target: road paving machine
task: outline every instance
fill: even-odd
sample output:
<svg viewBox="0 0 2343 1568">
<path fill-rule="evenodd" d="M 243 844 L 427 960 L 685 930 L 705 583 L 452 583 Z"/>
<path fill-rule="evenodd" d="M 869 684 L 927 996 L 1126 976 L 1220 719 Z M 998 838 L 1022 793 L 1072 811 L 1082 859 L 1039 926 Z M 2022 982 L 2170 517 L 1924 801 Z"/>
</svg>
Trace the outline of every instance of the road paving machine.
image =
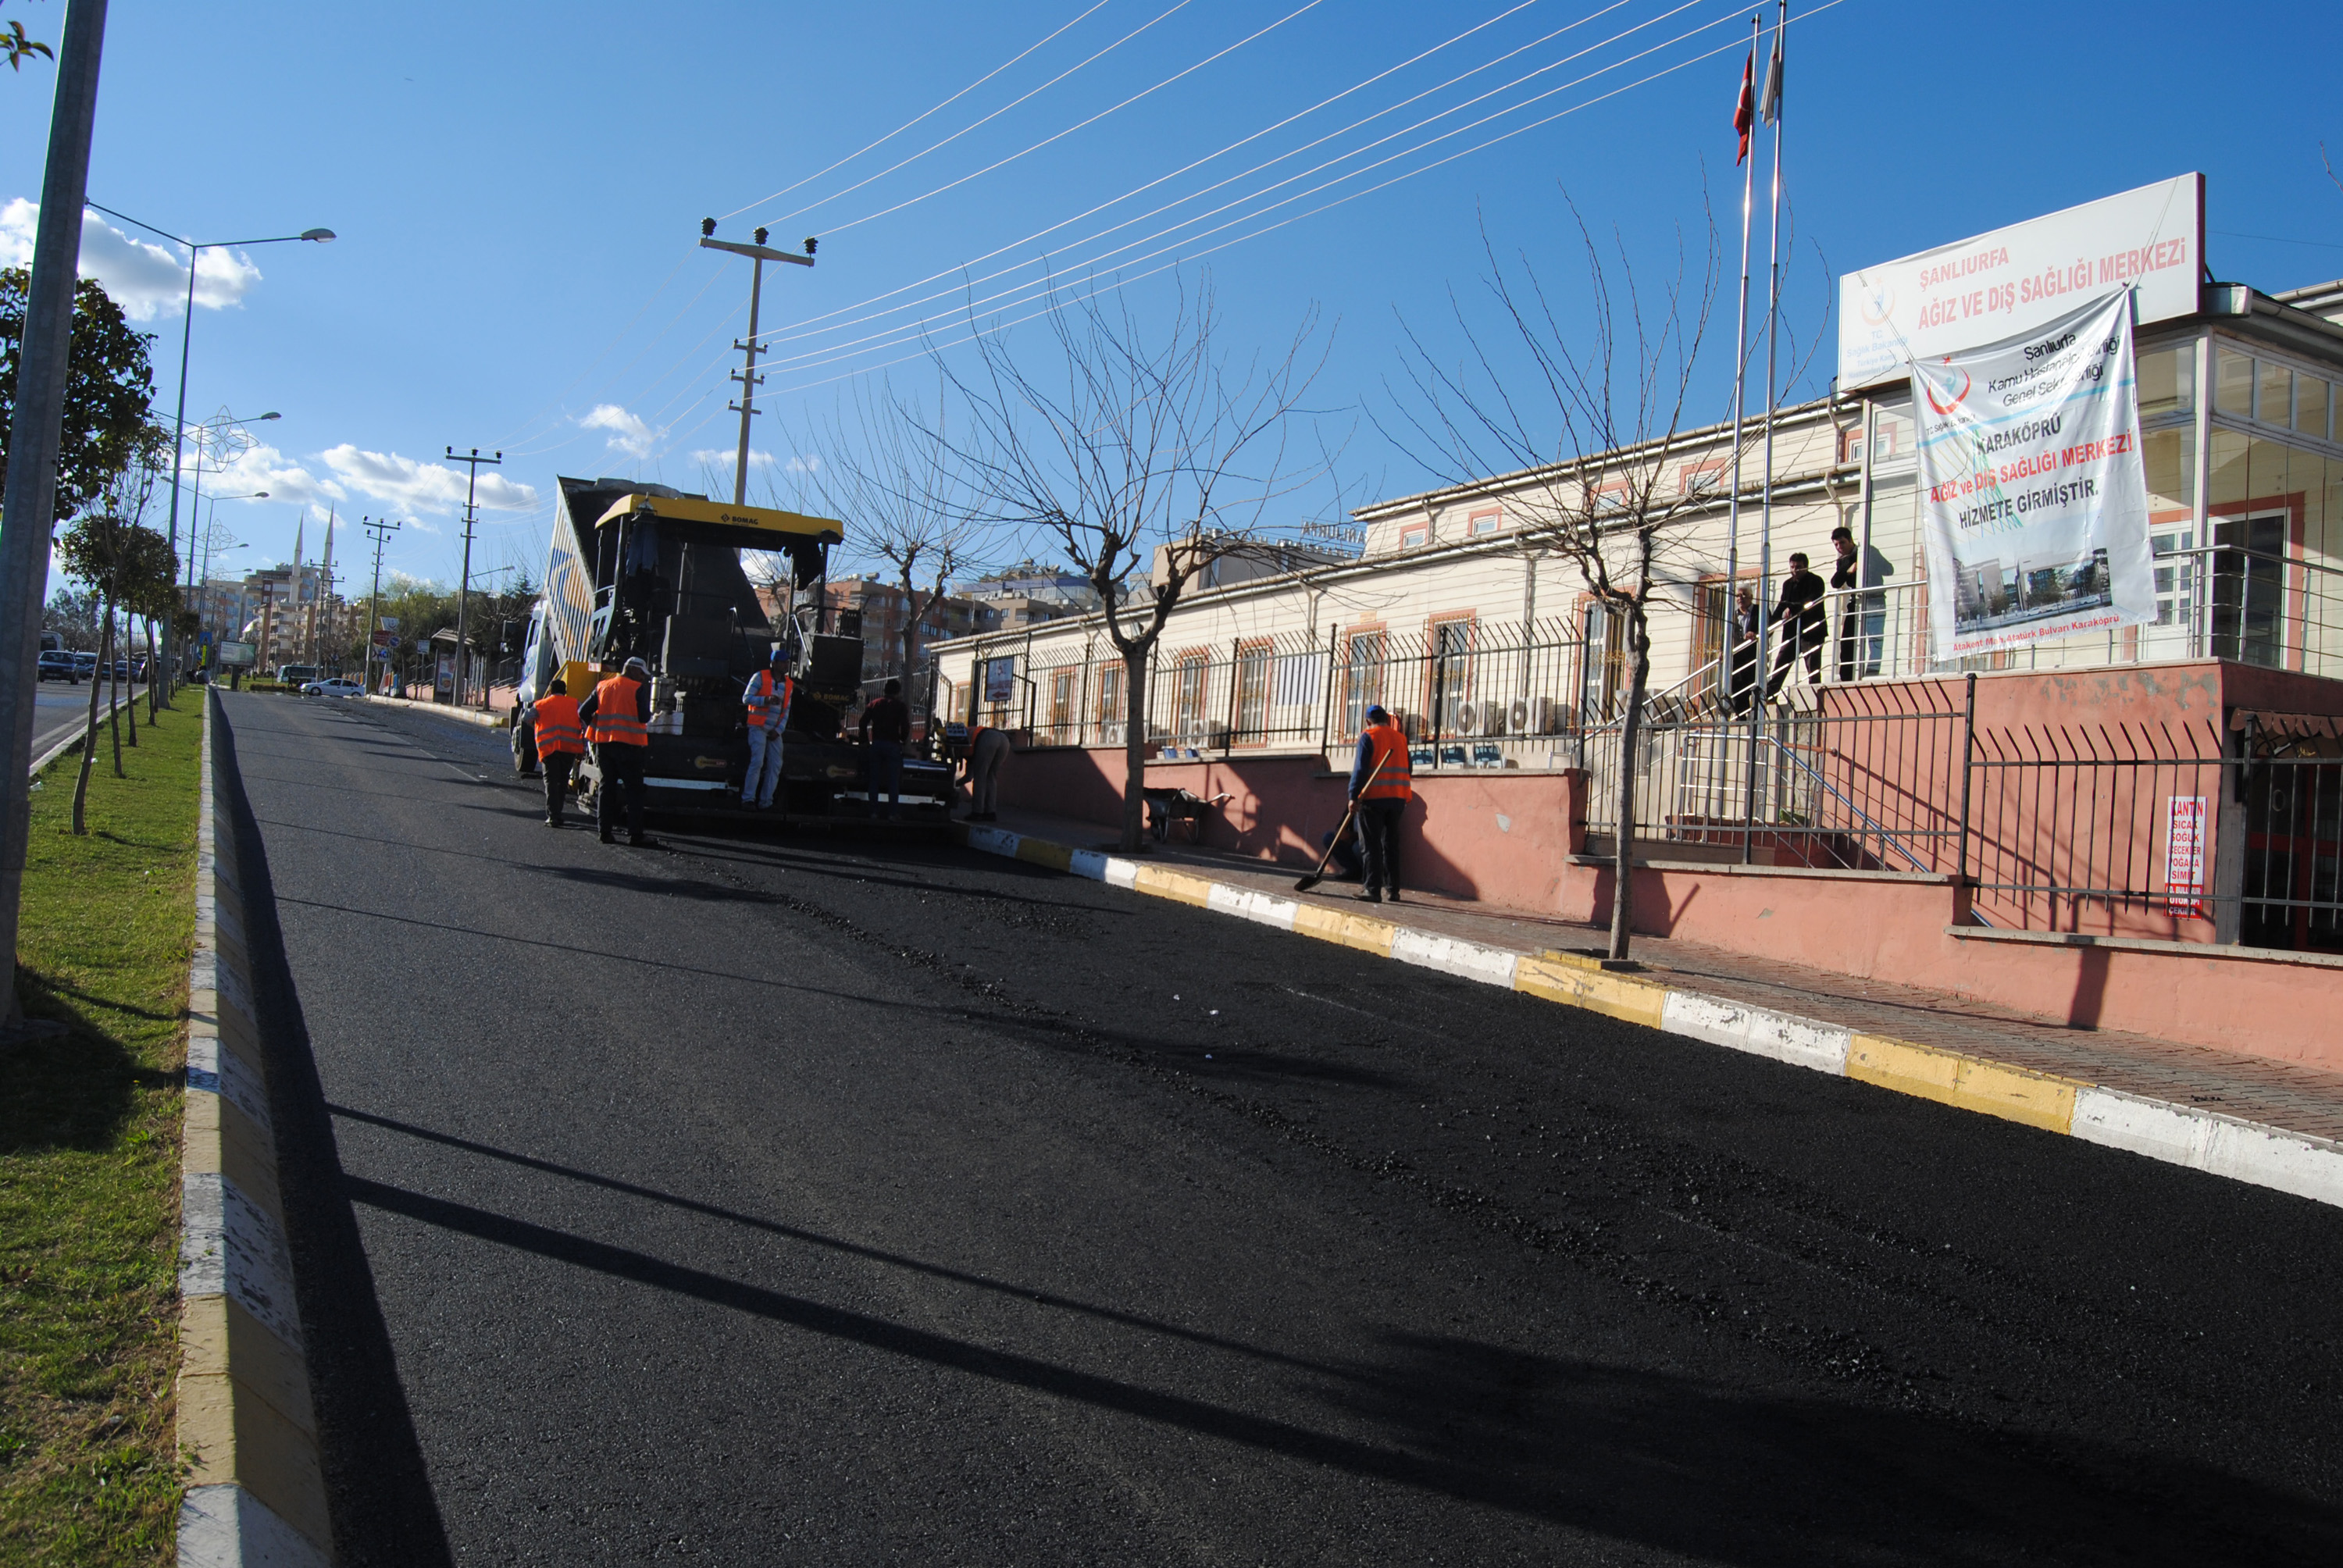
<svg viewBox="0 0 2343 1568">
<path fill-rule="evenodd" d="M 543 594 L 530 623 L 515 711 L 516 765 L 535 767 L 535 744 L 527 708 L 555 675 L 579 699 L 631 657 L 642 657 L 651 669 L 652 713 L 645 775 L 649 812 L 658 816 L 808 825 L 870 821 L 865 749 L 847 739 L 842 727 L 860 693 L 864 649 L 860 637 L 830 635 L 822 625 L 820 585 L 845 526 L 837 520 L 719 502 L 641 480 L 560 477 Z M 742 694 L 779 646 L 797 682 L 785 729 L 780 789 L 773 813 L 744 809 L 739 793 L 749 758 Z M 950 767 L 910 754 L 903 760 L 900 827 L 940 831 L 949 819 Z M 784 568 L 771 593 L 798 601 L 794 621 L 769 616 L 744 565 L 743 552 L 765 552 Z M 591 807 L 601 779 L 590 759 L 577 770 L 581 804 Z"/>
</svg>

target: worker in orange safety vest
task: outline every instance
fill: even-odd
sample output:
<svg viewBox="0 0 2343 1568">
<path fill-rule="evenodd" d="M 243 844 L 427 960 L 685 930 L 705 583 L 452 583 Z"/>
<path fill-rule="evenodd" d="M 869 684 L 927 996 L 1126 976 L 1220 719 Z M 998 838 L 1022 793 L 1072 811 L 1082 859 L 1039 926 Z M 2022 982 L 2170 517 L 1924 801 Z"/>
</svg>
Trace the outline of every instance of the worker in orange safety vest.
<svg viewBox="0 0 2343 1568">
<path fill-rule="evenodd" d="M 1388 712 L 1379 705 L 1369 708 L 1367 726 L 1361 735 L 1349 782 L 1360 852 L 1364 868 L 1360 900 L 1378 903 L 1386 896 L 1397 902 L 1400 897 L 1396 839 L 1399 826 L 1412 794 L 1412 766 L 1408 739 Z"/>
<path fill-rule="evenodd" d="M 567 694 L 566 682 L 558 676 L 549 681 L 546 692 L 536 699 L 531 709 L 535 743 L 544 773 L 548 826 L 558 829 L 563 826 L 565 806 L 573 768 L 586 751 L 585 735 L 577 700 Z"/>
<path fill-rule="evenodd" d="M 785 646 L 775 646 L 771 651 L 769 667 L 749 678 L 743 694 L 745 725 L 749 742 L 749 762 L 739 795 L 743 807 L 771 809 L 781 771 L 783 736 L 795 685 L 789 673 L 789 653 Z"/>
<path fill-rule="evenodd" d="M 648 754 L 651 697 L 649 670 L 644 658 L 628 658 L 619 674 L 604 679 L 578 709 L 600 777 L 596 803 L 600 841 L 614 842 L 614 789 L 623 785 L 630 844 L 647 847 L 650 842 L 644 831 L 644 770 Z"/>
</svg>

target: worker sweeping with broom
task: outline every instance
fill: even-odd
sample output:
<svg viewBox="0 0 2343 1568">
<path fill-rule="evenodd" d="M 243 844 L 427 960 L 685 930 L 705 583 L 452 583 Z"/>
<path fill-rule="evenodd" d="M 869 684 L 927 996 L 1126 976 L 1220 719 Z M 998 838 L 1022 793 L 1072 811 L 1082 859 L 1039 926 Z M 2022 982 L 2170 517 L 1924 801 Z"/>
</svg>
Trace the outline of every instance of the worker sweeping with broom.
<svg viewBox="0 0 2343 1568">
<path fill-rule="evenodd" d="M 1366 726 L 1360 737 L 1348 785 L 1350 805 L 1344 819 L 1344 829 L 1355 824 L 1360 858 L 1363 863 L 1363 890 L 1355 896 L 1366 902 L 1399 900 L 1397 839 L 1399 826 L 1412 795 L 1412 764 L 1407 739 L 1387 710 L 1379 705 L 1368 709 Z M 1307 891 L 1322 880 L 1333 851 L 1332 842 L 1315 871 L 1296 883 L 1296 891 Z M 1333 842 L 1339 842 L 1342 829 L 1338 829 Z"/>
</svg>

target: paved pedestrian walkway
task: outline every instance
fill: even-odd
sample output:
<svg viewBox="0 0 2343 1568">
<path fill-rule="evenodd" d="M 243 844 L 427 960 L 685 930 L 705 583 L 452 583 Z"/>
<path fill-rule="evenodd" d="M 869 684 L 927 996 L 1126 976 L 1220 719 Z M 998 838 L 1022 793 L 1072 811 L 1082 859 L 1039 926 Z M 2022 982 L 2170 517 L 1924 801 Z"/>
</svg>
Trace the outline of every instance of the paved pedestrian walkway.
<svg viewBox="0 0 2343 1568">
<path fill-rule="evenodd" d="M 1951 993 L 1857 978 L 1665 938 L 1637 936 L 1633 956 L 1656 978 L 1717 997 L 1975 1056 L 2312 1136 L 2343 1141 L 2343 1076 L 2321 1069 L 2117 1031 L 2081 1030 Z M 1410 893 L 1405 902 L 1376 906 L 1376 918 L 1417 930 L 1527 954 L 1598 948 L 1607 934 L 1587 924 L 1438 895 Z M 1300 869 L 1196 847 L 1151 844 L 1145 859 L 1208 872 L 1217 880 L 1291 899 Z M 1101 824 L 1032 810 L 1002 810 L 998 826 L 1013 832 L 1089 849 L 1113 850 L 1115 832 Z M 1330 880 L 1303 900 L 1356 911 L 1355 884 Z"/>
</svg>

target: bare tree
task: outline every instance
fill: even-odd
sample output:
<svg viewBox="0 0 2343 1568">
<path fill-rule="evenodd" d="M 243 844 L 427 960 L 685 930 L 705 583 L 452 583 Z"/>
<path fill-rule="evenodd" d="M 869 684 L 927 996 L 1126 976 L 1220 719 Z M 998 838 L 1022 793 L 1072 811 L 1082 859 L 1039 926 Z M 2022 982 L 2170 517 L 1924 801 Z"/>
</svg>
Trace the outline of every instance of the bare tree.
<svg viewBox="0 0 2343 1568">
<path fill-rule="evenodd" d="M 1503 352 L 1476 336 L 1460 304 L 1455 312 L 1467 347 L 1462 367 L 1445 368 L 1411 331 L 1407 373 L 1415 397 L 1402 403 L 1402 418 L 1416 438 L 1399 443 L 1450 483 L 1503 494 L 1526 547 L 1544 547 L 1576 566 L 1589 598 L 1611 616 L 1622 635 L 1626 686 L 1614 786 L 1616 831 L 1608 954 L 1615 961 L 1628 958 L 1632 927 L 1637 749 L 1650 684 L 1652 599 L 1677 577 L 1670 558 L 1684 546 L 1689 520 L 1716 509 L 1724 485 L 1687 481 L 1682 458 L 1695 443 L 1683 440 L 1695 376 L 1717 302 L 1722 264 L 1713 223 L 1696 257 L 1679 250 L 1674 274 L 1658 286 L 1640 285 L 1619 240 L 1609 259 L 1573 206 L 1586 258 L 1585 328 L 1565 331 L 1548 290 L 1524 257 L 1509 272 L 1483 234 Z M 1696 442 L 1704 473 L 1731 445 L 1704 433 Z M 1751 421 L 1743 439 L 1754 447 L 1763 421 Z"/>
<path fill-rule="evenodd" d="M 947 389 L 967 414 L 965 434 L 947 439 L 940 424 L 930 433 L 962 463 L 982 518 L 1050 538 L 1100 596 L 1104 628 L 1123 665 L 1125 778 L 1121 849 L 1142 848 L 1148 668 L 1151 651 L 1191 583 L 1217 559 L 1255 547 L 1269 507 L 1324 471 L 1318 457 L 1302 466 L 1291 460 L 1292 426 L 1325 358 L 1313 312 L 1282 352 L 1233 367 L 1213 347 L 1218 317 L 1208 281 L 1192 297 L 1183 285 L 1169 314 L 1152 331 L 1142 327 L 1120 292 L 1098 287 L 1075 299 L 1052 294 L 1047 368 L 1030 368 L 1003 337 L 974 320 L 977 366 L 964 376 L 936 354 Z"/>
<path fill-rule="evenodd" d="M 903 598 L 903 621 L 897 636 L 893 668 L 910 685 L 923 620 L 945 595 L 948 580 L 974 561 L 983 536 L 964 467 L 950 444 L 940 407 L 934 417 L 885 392 L 858 396 L 852 407 L 851 428 L 843 414 L 825 439 L 810 480 L 825 509 L 853 525 L 852 542 L 887 562 Z"/>
</svg>

